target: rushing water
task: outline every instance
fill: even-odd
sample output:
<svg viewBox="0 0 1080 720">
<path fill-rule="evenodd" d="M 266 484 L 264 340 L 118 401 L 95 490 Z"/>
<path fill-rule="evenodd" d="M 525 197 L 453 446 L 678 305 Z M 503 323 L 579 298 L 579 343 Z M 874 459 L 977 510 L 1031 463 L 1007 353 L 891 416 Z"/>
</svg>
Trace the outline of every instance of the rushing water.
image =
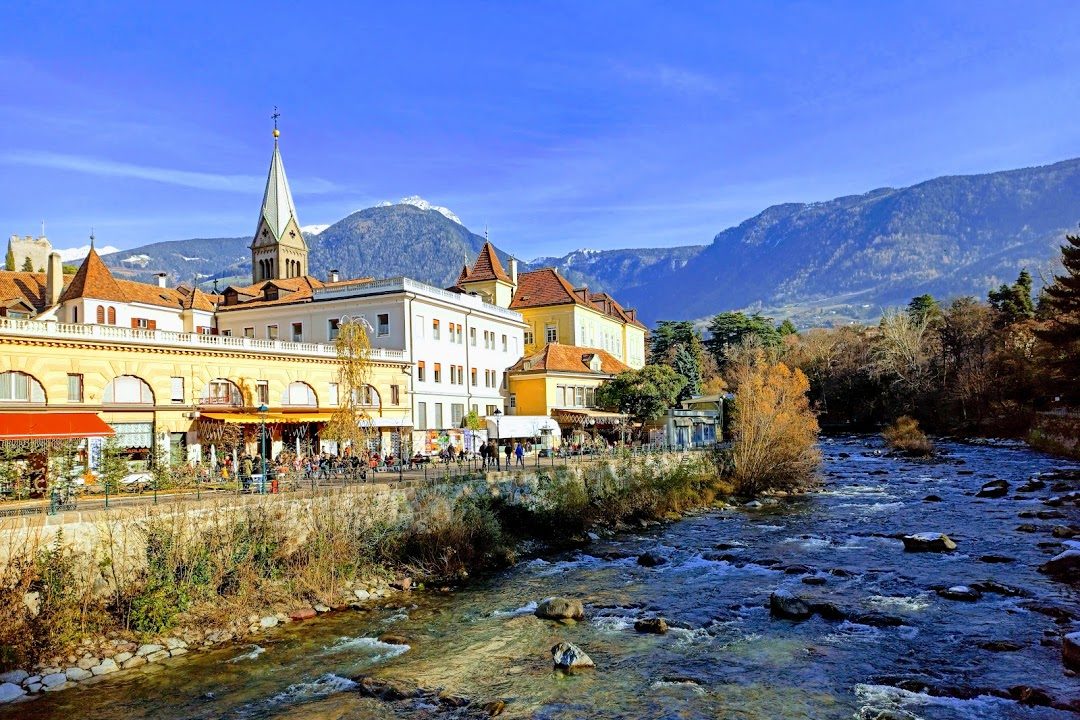
<svg viewBox="0 0 1080 720">
<path fill-rule="evenodd" d="M 1063 629 L 1045 610 L 1054 607 L 1080 617 L 1080 590 L 1039 574 L 1035 568 L 1062 547 L 1049 533 L 1054 525 L 1080 525 L 1080 512 L 1074 504 L 1055 509 L 1065 517 L 1046 519 L 1017 517 L 1051 509 L 1042 502 L 1063 485 L 1080 490 L 1080 467 L 1015 445 L 941 444 L 942 457 L 924 462 L 885 456 L 874 437 L 826 439 L 823 491 L 763 508 L 709 511 L 676 523 L 598 540 L 582 551 L 528 561 L 452 594 L 421 593 L 366 612 L 347 611 L 271 631 L 254 644 L 196 654 L 0 710 L 0 717 L 111 720 L 118 718 L 299 718 L 325 720 L 439 716 L 440 710 L 417 700 L 389 703 L 361 697 L 350 678 L 363 674 L 452 691 L 481 701 L 503 698 L 507 717 L 564 718 L 1076 718 L 1065 710 L 1028 706 L 976 692 L 1025 685 L 1042 688 L 1059 701 L 1080 698 L 1080 680 L 1064 675 L 1057 638 Z M 812 619 L 801 622 L 772 619 L 767 608 L 769 594 L 780 586 L 835 604 L 864 621 Z M 552 594 L 584 599 L 587 620 L 566 626 L 533 617 L 534 602 Z M 577 643 L 595 659 L 597 669 L 568 675 L 552 671 L 549 648 L 561 639 Z M 952 554 L 905 554 L 895 533 L 946 532 L 960 545 Z M 1025 596 L 988 593 L 974 603 L 940 598 L 934 588 L 988 580 L 1020 588 Z M 637 634 L 634 619 L 662 615 L 673 627 L 666 636 Z M 975 499 L 977 488 L 993 477 L 1013 484 L 1008 498 Z M 918 680 L 968 699 L 935 696 L 898 689 L 904 680 Z M 1041 491 L 1017 495 L 1016 488 L 1034 474 L 1055 472 Z M 639 567 L 635 557 L 647 549 L 668 559 L 655 568 Z M 409 647 L 385 645 L 374 638 L 388 630 L 408 637 Z M 989 641 L 1009 641 L 1020 649 L 997 653 L 979 647 Z M 1013 562 L 985 562 L 987 555 L 1015 558 Z M 804 584 L 807 575 L 817 575 L 825 584 Z M 1035 533 L 1015 529 L 1026 522 L 1037 526 Z"/>
</svg>

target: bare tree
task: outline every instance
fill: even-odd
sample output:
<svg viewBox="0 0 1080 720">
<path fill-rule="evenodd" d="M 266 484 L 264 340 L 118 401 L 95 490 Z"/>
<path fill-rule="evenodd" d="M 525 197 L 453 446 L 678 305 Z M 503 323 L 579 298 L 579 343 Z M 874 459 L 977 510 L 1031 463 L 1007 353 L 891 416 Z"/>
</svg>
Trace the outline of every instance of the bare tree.
<svg viewBox="0 0 1080 720">
<path fill-rule="evenodd" d="M 366 447 L 370 432 L 370 419 L 365 408 L 365 395 L 369 382 L 371 358 L 371 346 L 366 323 L 361 319 L 354 319 L 340 325 L 338 335 L 334 342 L 339 363 L 338 376 L 338 407 L 322 434 L 326 439 L 336 441 L 340 447 L 347 445 L 352 447 L 354 453 Z"/>
</svg>

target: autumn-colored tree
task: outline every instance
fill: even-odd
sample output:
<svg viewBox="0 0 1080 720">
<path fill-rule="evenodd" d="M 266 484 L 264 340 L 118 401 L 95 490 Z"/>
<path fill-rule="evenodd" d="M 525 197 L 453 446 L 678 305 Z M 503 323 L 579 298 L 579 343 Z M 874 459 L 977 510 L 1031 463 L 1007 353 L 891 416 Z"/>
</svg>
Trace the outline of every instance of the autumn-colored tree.
<svg viewBox="0 0 1080 720">
<path fill-rule="evenodd" d="M 800 369 L 791 369 L 783 363 L 770 361 L 762 351 L 754 356 L 742 359 L 728 372 L 735 389 L 736 399 L 731 428 L 733 438 L 728 471 L 737 493 L 750 496 L 764 490 L 792 490 L 810 486 L 814 481 L 822 458 L 817 443 L 818 425 L 807 396 L 809 381 Z"/>
<path fill-rule="evenodd" d="M 334 343 L 339 364 L 338 375 L 338 408 L 332 416 L 322 434 L 325 439 L 338 442 L 339 449 L 349 445 L 355 453 L 366 448 L 370 425 L 364 405 L 364 399 L 370 371 L 371 345 L 365 322 L 361 319 L 341 323 Z"/>
<path fill-rule="evenodd" d="M 890 448 L 905 453 L 916 456 L 930 455 L 933 451 L 933 444 L 920 428 L 917 420 L 908 416 L 901 416 L 894 424 L 887 427 L 882 434 Z"/>
</svg>

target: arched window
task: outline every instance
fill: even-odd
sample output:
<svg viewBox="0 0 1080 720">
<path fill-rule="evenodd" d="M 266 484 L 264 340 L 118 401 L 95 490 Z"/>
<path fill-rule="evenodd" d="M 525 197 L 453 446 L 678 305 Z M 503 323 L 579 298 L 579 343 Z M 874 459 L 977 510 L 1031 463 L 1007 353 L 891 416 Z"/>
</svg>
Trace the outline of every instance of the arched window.
<svg viewBox="0 0 1080 720">
<path fill-rule="evenodd" d="M 31 375 L 16 371 L 0 372 L 0 401 L 42 404 L 46 404 L 46 397 L 41 383 Z"/>
<path fill-rule="evenodd" d="M 244 403 L 242 392 L 236 384 L 229 380 L 220 377 L 209 382 L 203 391 L 200 401 L 200 405 L 206 405 L 236 407 L 243 407 Z"/>
<path fill-rule="evenodd" d="M 107 309 L 108 324 L 112 325 L 116 325 L 116 312 L 115 307 L 111 306 Z"/>
<path fill-rule="evenodd" d="M 142 379 L 136 376 L 124 375 L 114 379 L 106 386 L 103 399 L 103 404 L 142 405 L 154 405 L 153 393 L 149 385 Z"/>
<path fill-rule="evenodd" d="M 282 406 L 295 406 L 318 407 L 318 402 L 314 390 L 304 382 L 297 381 L 289 384 L 282 395 Z"/>
<path fill-rule="evenodd" d="M 372 385 L 366 385 L 361 389 L 354 389 L 356 404 L 362 407 L 377 408 L 381 408 L 381 398 L 377 390 Z"/>
<path fill-rule="evenodd" d="M 104 306 L 98 305 L 96 311 L 96 320 L 97 324 L 105 324 L 105 310 Z"/>
</svg>

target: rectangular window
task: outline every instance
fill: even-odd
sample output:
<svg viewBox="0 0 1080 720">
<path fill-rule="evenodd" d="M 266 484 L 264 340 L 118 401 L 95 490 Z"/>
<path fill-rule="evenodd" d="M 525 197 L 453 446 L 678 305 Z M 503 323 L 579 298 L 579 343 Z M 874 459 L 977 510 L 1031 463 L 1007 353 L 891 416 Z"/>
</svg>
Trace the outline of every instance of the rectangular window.
<svg viewBox="0 0 1080 720">
<path fill-rule="evenodd" d="M 478 414 L 479 414 L 478 408 L 478 404 L 472 404 L 471 407 L 471 412 Z"/>
<path fill-rule="evenodd" d="M 400 405 L 400 386 L 395 384 L 390 386 L 391 396 L 391 404 L 395 406 Z"/>
<path fill-rule="evenodd" d="M 156 329 L 156 321 L 150 319 L 133 317 L 131 320 L 131 328 L 151 330 Z"/>
<path fill-rule="evenodd" d="M 303 342 L 303 324 L 298 322 L 292 324 L 292 342 Z"/>
<path fill-rule="evenodd" d="M 278 340 L 278 325 L 274 324 L 275 325 L 268 325 L 266 329 L 266 336 L 268 340 Z"/>
<path fill-rule="evenodd" d="M 84 396 L 83 374 L 68 374 L 68 402 L 83 402 Z"/>
<path fill-rule="evenodd" d="M 501 337 L 501 342 L 502 352 L 508 352 L 509 349 L 508 344 L 508 337 L 505 333 Z"/>
<path fill-rule="evenodd" d="M 485 412 L 486 416 L 493 416 L 497 408 L 497 405 L 487 405 Z"/>
<path fill-rule="evenodd" d="M 458 384 L 464 385 L 464 366 L 458 366 Z"/>
<path fill-rule="evenodd" d="M 464 417 L 464 404 L 458 403 L 451 404 L 451 423 L 452 427 L 460 427 L 461 424 Z"/>
<path fill-rule="evenodd" d="M 417 417 L 416 419 L 417 429 L 421 430 L 425 430 L 428 428 L 427 415 L 427 402 L 417 402 Z"/>
<path fill-rule="evenodd" d="M 389 334 L 389 314 L 378 314 L 377 319 L 377 336 L 385 336 Z"/>
<path fill-rule="evenodd" d="M 557 386 L 556 399 L 556 404 L 561 407 L 565 407 L 565 386 Z"/>
<path fill-rule="evenodd" d="M 441 363 L 435 363 L 434 366 L 433 378 L 434 382 L 438 383 L 442 381 L 441 376 Z"/>
<path fill-rule="evenodd" d="M 471 368 L 471 386 L 476 387 L 478 383 L 478 373 L 476 368 Z"/>
<path fill-rule="evenodd" d="M 424 361 L 418 361 L 417 366 L 417 380 L 420 382 L 424 382 L 426 379 L 426 366 Z"/>
<path fill-rule="evenodd" d="M 516 409 L 516 394 L 512 393 L 509 396 L 509 408 L 512 410 Z"/>
<path fill-rule="evenodd" d="M 524 330 L 524 343 L 526 346 L 534 344 L 534 335 L 532 329 Z"/>
<path fill-rule="evenodd" d="M 477 343 L 477 338 L 476 327 L 470 329 L 470 342 L 471 346 L 476 347 Z"/>
<path fill-rule="evenodd" d="M 171 377 L 171 402 L 175 404 L 183 404 L 185 399 L 184 377 Z"/>
<path fill-rule="evenodd" d="M 432 322 L 432 337 L 435 341 L 440 339 L 440 323 L 438 319 L 434 319 Z"/>
<path fill-rule="evenodd" d="M 546 343 L 556 343 L 558 340 L 558 332 L 556 324 L 545 324 L 545 335 Z"/>
<path fill-rule="evenodd" d="M 415 319 L 416 320 L 415 325 L 416 331 L 418 338 L 422 339 L 425 337 L 426 327 L 426 321 L 425 316 L 417 315 Z"/>
<path fill-rule="evenodd" d="M 231 329 L 227 329 L 222 331 L 221 330 L 221 335 L 228 337 L 231 337 L 233 333 Z"/>
<path fill-rule="evenodd" d="M 254 327 L 244 327 L 243 330 L 243 337 L 248 338 L 254 338 L 255 333 L 254 332 Z"/>
<path fill-rule="evenodd" d="M 339 383 L 333 382 L 328 384 L 328 401 L 331 406 L 337 406 L 339 403 Z"/>
<path fill-rule="evenodd" d="M 595 407 L 595 387 L 591 387 L 586 389 L 586 394 L 585 399 L 586 407 Z"/>
<path fill-rule="evenodd" d="M 464 344 L 463 328 L 462 324 L 457 324 L 457 344 Z"/>
<path fill-rule="evenodd" d="M 260 405 L 269 405 L 269 386 L 268 381 L 257 381 L 257 398 Z"/>
<path fill-rule="evenodd" d="M 339 331 L 339 319 L 336 318 L 328 320 L 328 341 L 334 341 L 338 337 Z"/>
<path fill-rule="evenodd" d="M 202 335 L 212 335 L 213 331 L 212 327 L 208 326 L 196 326 L 196 333 Z"/>
<path fill-rule="evenodd" d="M 443 426 L 443 403 L 435 403 L 434 408 L 433 423 L 435 429 L 441 429 Z"/>
<path fill-rule="evenodd" d="M 584 406 L 585 401 L 584 394 L 584 387 L 579 386 L 575 388 L 575 406 L 580 407 Z"/>
</svg>

